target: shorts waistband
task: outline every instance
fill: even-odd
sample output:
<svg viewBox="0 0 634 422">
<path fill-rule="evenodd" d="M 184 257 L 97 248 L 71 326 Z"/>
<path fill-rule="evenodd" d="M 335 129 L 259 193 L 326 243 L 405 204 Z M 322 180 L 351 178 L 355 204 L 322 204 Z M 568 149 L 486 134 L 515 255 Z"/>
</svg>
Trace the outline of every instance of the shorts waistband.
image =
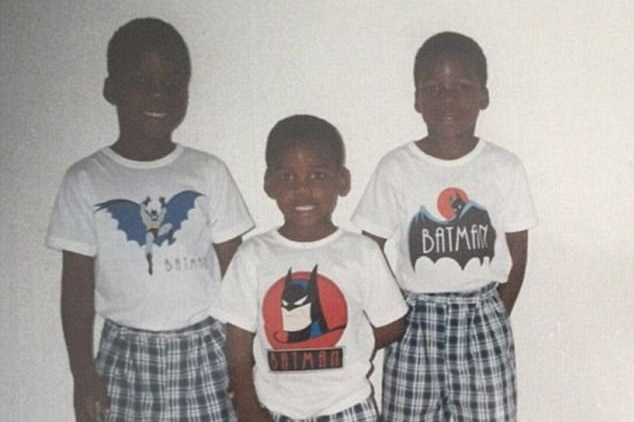
<svg viewBox="0 0 634 422">
<path fill-rule="evenodd" d="M 157 331 L 141 329 L 127 326 L 119 324 L 109 319 L 105 320 L 104 326 L 104 330 L 115 331 L 122 335 L 129 334 L 139 337 L 160 337 L 165 338 L 178 337 L 185 334 L 189 335 L 207 331 L 216 321 L 213 317 L 209 316 L 201 321 L 189 326 L 172 330 L 161 330 Z"/>
<path fill-rule="evenodd" d="M 452 304 L 450 303 L 463 304 L 475 303 L 491 297 L 497 294 L 498 282 L 492 282 L 478 289 L 469 291 L 459 292 L 424 293 L 420 293 L 403 290 L 403 294 L 408 301 L 422 301 L 439 303 Z"/>
</svg>

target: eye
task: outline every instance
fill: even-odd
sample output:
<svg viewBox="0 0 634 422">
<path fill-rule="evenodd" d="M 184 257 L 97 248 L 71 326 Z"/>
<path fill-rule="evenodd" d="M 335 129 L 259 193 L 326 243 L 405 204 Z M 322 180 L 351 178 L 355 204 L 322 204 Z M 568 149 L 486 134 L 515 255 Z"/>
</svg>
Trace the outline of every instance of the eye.
<svg viewBox="0 0 634 422">
<path fill-rule="evenodd" d="M 311 179 L 314 180 L 322 180 L 326 179 L 327 175 L 327 173 L 323 171 L 315 171 L 310 174 Z"/>
<path fill-rule="evenodd" d="M 292 174 L 287 172 L 282 172 L 277 175 L 278 180 L 285 182 L 289 182 L 293 180 L 294 178 Z"/>
<path fill-rule="evenodd" d="M 166 81 L 163 85 L 165 90 L 171 93 L 177 93 L 181 91 L 185 88 L 186 84 L 185 82 L 179 79 L 174 79 L 172 80 Z"/>
<path fill-rule="evenodd" d="M 293 303 L 293 305 L 298 306 L 300 306 L 306 303 L 308 298 L 309 297 L 305 296 L 301 298 Z"/>
<path fill-rule="evenodd" d="M 145 89 L 148 85 L 149 87 L 149 80 L 143 76 L 137 75 L 136 76 L 132 76 L 126 79 L 125 80 L 124 82 L 130 86 L 137 89 Z"/>
<path fill-rule="evenodd" d="M 470 82 L 464 81 L 466 82 L 461 82 L 457 84 L 456 91 L 459 93 L 466 93 L 471 92 L 474 88 L 473 84 Z"/>
<path fill-rule="evenodd" d="M 436 84 L 424 84 L 419 87 L 419 89 L 423 95 L 437 96 L 440 92 L 440 86 Z"/>
</svg>

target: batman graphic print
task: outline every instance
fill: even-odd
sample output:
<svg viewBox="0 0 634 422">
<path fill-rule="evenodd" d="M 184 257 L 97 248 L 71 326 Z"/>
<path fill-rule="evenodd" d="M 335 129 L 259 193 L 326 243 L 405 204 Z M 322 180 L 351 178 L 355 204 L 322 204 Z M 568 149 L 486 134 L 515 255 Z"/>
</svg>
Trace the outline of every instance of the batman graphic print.
<svg viewBox="0 0 634 422">
<path fill-rule="evenodd" d="M 294 271 L 290 267 L 286 275 L 273 284 L 264 298 L 262 308 L 265 332 L 272 349 L 268 353 L 269 366 L 272 371 L 293 371 L 320 370 L 338 368 L 343 365 L 343 349 L 336 347 L 348 323 L 347 304 L 343 294 L 336 284 L 318 272 L 318 264 L 309 271 Z"/>
<path fill-rule="evenodd" d="M 464 190 L 453 186 L 442 191 L 438 196 L 437 207 L 444 220 L 435 217 L 423 206 L 410 222 L 408 233 L 409 255 L 410 262 L 414 270 L 419 259 L 429 259 L 433 264 L 443 258 L 454 260 L 463 271 L 467 264 L 475 258 L 482 265 L 487 258 L 490 262 L 494 259 L 496 234 L 487 210 L 477 203 L 469 198 Z"/>
<path fill-rule="evenodd" d="M 175 195 L 167 201 L 163 196 L 153 200 L 149 195 L 142 201 L 138 203 L 127 199 L 116 199 L 96 204 L 96 212 L 106 210 L 118 223 L 117 228 L 124 232 L 128 241 L 133 241 L 144 248 L 149 274 L 153 274 L 153 247 L 162 245 L 167 242 L 168 246 L 174 243 L 176 234 L 185 220 L 187 220 L 188 213 L 195 205 L 195 200 L 202 194 L 189 190 L 185 190 Z"/>
</svg>

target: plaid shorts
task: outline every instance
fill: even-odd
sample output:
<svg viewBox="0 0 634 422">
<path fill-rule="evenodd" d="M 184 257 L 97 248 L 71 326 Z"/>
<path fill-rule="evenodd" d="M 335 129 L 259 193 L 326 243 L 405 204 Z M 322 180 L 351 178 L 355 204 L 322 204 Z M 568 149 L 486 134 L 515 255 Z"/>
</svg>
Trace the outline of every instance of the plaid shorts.
<svg viewBox="0 0 634 422">
<path fill-rule="evenodd" d="M 227 396 L 228 376 L 224 349 L 225 341 L 224 326 L 211 317 L 192 326 L 179 330 L 153 332 L 126 327 L 107 320 L 103 328 L 97 362 L 97 370 L 106 384 L 111 406 L 105 422 L 127 422 L 136 421 L 159 422 L 209 422 L 214 421 L 223 422 L 235 420 L 233 409 Z"/>
<path fill-rule="evenodd" d="M 405 334 L 399 342 L 393 344 L 386 349 L 383 384 L 383 420 L 392 422 L 417 421 L 479 421 L 516 421 L 515 355 L 511 329 L 507 313 L 497 291 L 497 284 L 492 283 L 475 292 L 430 294 L 405 293 L 405 298 L 410 307 Z"/>
<path fill-rule="evenodd" d="M 332 415 L 325 415 L 303 419 L 293 419 L 275 412 L 270 412 L 275 422 L 379 422 L 380 420 L 377 408 L 373 398 L 369 397 L 368 399 Z"/>
</svg>

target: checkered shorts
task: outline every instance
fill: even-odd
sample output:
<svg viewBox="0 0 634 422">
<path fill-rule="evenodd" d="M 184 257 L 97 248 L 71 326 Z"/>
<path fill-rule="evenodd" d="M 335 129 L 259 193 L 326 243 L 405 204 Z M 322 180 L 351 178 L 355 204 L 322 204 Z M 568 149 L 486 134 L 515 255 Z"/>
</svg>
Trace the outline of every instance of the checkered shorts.
<svg viewBox="0 0 634 422">
<path fill-rule="evenodd" d="M 369 397 L 368 399 L 353 406 L 331 415 L 326 415 L 303 419 L 293 419 L 283 415 L 273 412 L 271 414 L 275 422 L 379 422 L 379 417 L 377 408 L 373 398 Z"/>
<path fill-rule="evenodd" d="M 103 327 L 97 363 L 97 371 L 105 381 L 111 405 L 106 422 L 146 421 L 151 422 L 189 422 L 234 421 L 235 417 L 227 393 L 228 378 L 224 348 L 225 334 L 223 325 L 211 317 L 201 322 L 181 330 L 158 332 L 145 331 L 122 326 L 108 320 Z"/>
<path fill-rule="evenodd" d="M 411 310 L 407 318 L 407 329 L 401 340 L 386 348 L 383 385 L 383 419 L 390 422 L 451 421 L 516 421 L 515 359 L 511 328 L 507 314 L 497 292 L 497 284 L 491 284 L 477 291 L 462 293 L 424 294 L 404 293 Z"/>
</svg>

